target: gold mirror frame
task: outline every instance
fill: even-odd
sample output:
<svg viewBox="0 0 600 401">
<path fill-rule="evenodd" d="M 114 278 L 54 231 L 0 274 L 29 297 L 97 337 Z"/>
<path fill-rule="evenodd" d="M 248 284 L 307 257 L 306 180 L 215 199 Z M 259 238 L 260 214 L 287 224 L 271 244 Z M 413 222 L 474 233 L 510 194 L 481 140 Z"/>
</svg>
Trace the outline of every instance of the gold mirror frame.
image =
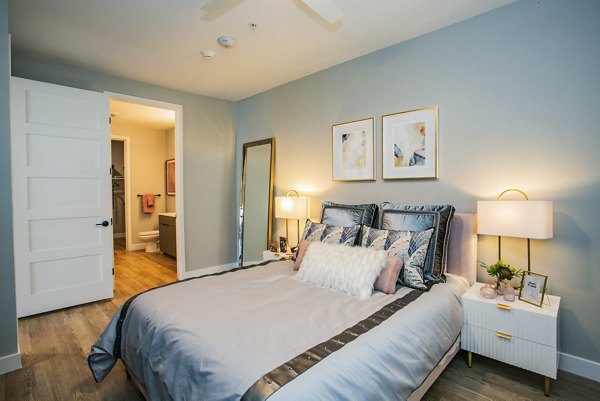
<svg viewBox="0 0 600 401">
<path fill-rule="evenodd" d="M 267 235 L 263 250 L 269 249 L 268 248 L 272 234 L 273 206 L 274 176 L 275 150 L 275 138 L 269 138 L 267 139 L 250 142 L 243 144 L 243 164 L 241 188 L 240 200 L 239 219 L 238 246 L 238 263 L 239 267 L 243 267 L 244 243 L 244 232 L 245 226 L 244 211 L 246 208 L 247 177 L 248 155 L 249 149 L 260 146 L 270 145 L 269 185 L 267 219 Z"/>
</svg>

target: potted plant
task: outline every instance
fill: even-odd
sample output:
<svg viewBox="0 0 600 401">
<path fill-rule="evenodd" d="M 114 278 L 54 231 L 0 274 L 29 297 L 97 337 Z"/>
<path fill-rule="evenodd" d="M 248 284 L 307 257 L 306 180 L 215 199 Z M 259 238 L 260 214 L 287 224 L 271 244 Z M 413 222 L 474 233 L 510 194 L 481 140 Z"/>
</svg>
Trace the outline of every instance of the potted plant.
<svg viewBox="0 0 600 401">
<path fill-rule="evenodd" d="M 507 264 L 501 259 L 494 263 L 495 264 L 488 265 L 484 262 L 480 262 L 480 266 L 484 268 L 489 275 L 496 278 L 496 290 L 500 296 L 503 292 L 502 288 L 505 280 L 509 281 L 514 278 L 518 278 L 522 276 L 522 270 L 514 266 Z"/>
</svg>

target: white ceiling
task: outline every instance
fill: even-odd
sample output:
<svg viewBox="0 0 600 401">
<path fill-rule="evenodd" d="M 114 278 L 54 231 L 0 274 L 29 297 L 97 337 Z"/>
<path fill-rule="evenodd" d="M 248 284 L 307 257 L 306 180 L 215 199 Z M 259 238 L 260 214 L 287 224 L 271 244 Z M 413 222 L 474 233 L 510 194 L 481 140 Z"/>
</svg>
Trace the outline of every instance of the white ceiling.
<svg viewBox="0 0 600 401">
<path fill-rule="evenodd" d="M 141 127 L 159 130 L 166 130 L 175 127 L 175 113 L 173 110 L 163 109 L 145 105 L 118 100 L 110 99 L 110 109 L 112 121 L 116 123 Z"/>
<path fill-rule="evenodd" d="M 208 12 L 202 10 L 208 0 L 8 0 L 9 26 L 13 47 L 77 66 L 117 76 L 213 97 L 236 101 L 374 51 L 418 36 L 510 3 L 515 0 L 335 0 L 343 14 L 342 20 L 334 24 L 327 23 L 299 0 L 232 0 L 220 1 L 227 6 Z M 232 35 L 238 44 L 232 49 L 220 48 L 215 39 L 222 35 Z M 204 49 L 212 49 L 217 54 L 210 60 L 204 59 L 199 52 Z M 248 23 L 257 23 L 258 28 L 251 30 Z"/>
</svg>

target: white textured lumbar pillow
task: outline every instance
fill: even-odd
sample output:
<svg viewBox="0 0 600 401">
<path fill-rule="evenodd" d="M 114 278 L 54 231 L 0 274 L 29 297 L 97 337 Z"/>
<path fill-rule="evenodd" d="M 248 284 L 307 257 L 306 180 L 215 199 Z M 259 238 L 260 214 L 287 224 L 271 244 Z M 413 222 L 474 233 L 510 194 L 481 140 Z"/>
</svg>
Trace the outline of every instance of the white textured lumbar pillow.
<svg viewBox="0 0 600 401">
<path fill-rule="evenodd" d="M 377 250 L 361 247 L 352 247 L 344 245 L 330 244 L 319 242 L 312 242 L 302 261 L 301 267 L 296 275 L 298 280 L 321 287 L 331 289 L 363 299 L 370 297 L 372 293 L 374 283 L 384 266 L 387 258 L 387 253 L 383 250 Z"/>
</svg>

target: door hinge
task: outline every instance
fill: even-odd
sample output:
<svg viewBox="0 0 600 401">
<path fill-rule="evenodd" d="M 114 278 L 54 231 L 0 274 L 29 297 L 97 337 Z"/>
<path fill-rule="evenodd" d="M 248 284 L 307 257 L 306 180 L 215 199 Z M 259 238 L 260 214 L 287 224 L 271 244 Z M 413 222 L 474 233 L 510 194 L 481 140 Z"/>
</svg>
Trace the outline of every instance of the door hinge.
<svg viewBox="0 0 600 401">
<path fill-rule="evenodd" d="M 112 218 L 110 219 L 111 225 L 113 225 L 113 219 Z"/>
<path fill-rule="evenodd" d="M 112 119 L 109 115 L 109 126 L 112 122 Z"/>
<path fill-rule="evenodd" d="M 114 266 L 112 269 L 112 275 L 114 276 L 115 275 Z"/>
<path fill-rule="evenodd" d="M 109 170 L 109 175 L 112 176 L 112 167 L 110 167 Z"/>
</svg>

